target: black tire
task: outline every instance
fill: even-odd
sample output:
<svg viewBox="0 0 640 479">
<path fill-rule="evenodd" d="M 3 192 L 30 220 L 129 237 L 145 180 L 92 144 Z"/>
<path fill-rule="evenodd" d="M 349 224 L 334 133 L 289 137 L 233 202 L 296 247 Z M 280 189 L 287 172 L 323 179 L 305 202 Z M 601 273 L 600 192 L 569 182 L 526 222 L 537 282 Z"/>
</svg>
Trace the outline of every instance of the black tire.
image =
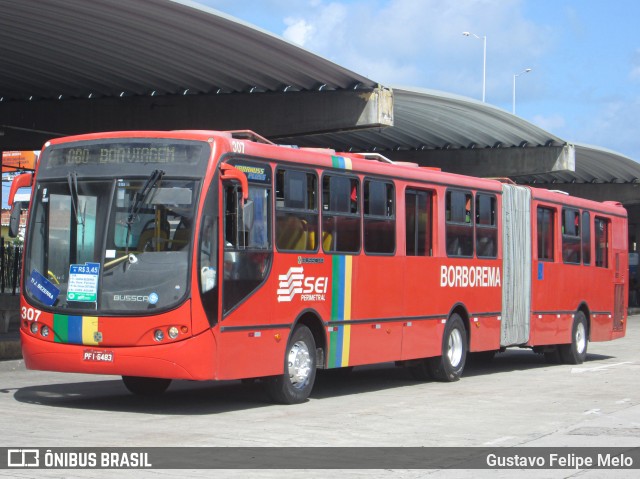
<svg viewBox="0 0 640 479">
<path fill-rule="evenodd" d="M 582 364 L 586 357 L 588 344 L 588 329 L 586 317 L 582 311 L 578 311 L 574 316 L 572 328 L 571 344 L 564 344 L 559 346 L 559 352 L 563 363 L 568 364 Z"/>
<path fill-rule="evenodd" d="M 171 379 L 127 376 L 122 376 L 122 379 L 125 386 L 131 393 L 144 396 L 152 396 L 159 395 L 165 392 L 169 386 L 172 380 Z"/>
<path fill-rule="evenodd" d="M 468 349 L 467 342 L 467 333 L 463 322 L 460 316 L 454 313 L 449 319 L 446 324 L 443 336 L 442 349 L 442 355 L 428 359 L 429 372 L 434 379 L 446 382 L 451 382 L 459 380 L 464 369 Z"/>
<path fill-rule="evenodd" d="M 316 347 L 314 338 L 310 330 L 305 325 L 299 325 L 293 332 L 288 342 L 284 360 L 284 374 L 269 378 L 266 383 L 268 392 L 274 401 L 285 404 L 295 404 L 305 402 L 312 391 L 316 375 Z"/>
</svg>

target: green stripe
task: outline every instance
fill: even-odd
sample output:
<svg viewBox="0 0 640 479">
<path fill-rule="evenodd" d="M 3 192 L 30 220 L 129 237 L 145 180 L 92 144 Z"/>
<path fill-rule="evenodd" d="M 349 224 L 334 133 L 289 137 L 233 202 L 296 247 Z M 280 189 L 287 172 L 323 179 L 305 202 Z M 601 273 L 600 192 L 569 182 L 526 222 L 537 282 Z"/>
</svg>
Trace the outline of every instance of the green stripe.
<svg viewBox="0 0 640 479">
<path fill-rule="evenodd" d="M 54 332 L 54 342 L 68 343 L 68 316 L 62 315 L 54 314 L 53 328 Z"/>
<path fill-rule="evenodd" d="M 339 310 L 340 300 L 342 293 L 341 289 L 340 266 L 339 256 L 332 256 L 332 283 L 331 287 L 332 293 L 331 321 L 342 319 L 342 314 Z M 330 342 L 328 366 L 331 368 L 340 366 L 341 358 L 337 357 L 340 349 L 338 342 L 339 343 L 341 336 L 337 331 L 330 332 Z"/>
</svg>

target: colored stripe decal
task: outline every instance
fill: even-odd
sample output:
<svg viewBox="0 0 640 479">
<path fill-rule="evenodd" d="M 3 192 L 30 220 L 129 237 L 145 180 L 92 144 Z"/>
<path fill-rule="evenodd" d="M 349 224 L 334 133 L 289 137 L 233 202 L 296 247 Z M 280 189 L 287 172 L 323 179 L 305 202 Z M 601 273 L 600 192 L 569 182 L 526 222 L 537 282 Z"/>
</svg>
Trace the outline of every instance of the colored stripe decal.
<svg viewBox="0 0 640 479">
<path fill-rule="evenodd" d="M 353 257 L 349 256 L 339 256 L 337 255 L 332 257 L 332 304 L 331 321 L 343 322 L 351 320 L 351 299 L 352 265 Z M 337 327 L 337 331 L 331 331 L 330 336 L 330 348 L 328 364 L 329 367 L 343 367 L 349 365 L 350 347 L 350 340 L 351 324 L 345 324 Z"/>
<path fill-rule="evenodd" d="M 83 317 L 82 336 L 82 343 L 86 345 L 98 345 L 98 343 L 95 339 L 95 335 L 98 331 L 98 317 Z"/>
<path fill-rule="evenodd" d="M 54 317 L 53 327 L 54 331 L 54 342 L 68 343 L 68 316 L 66 316 L 55 314 Z"/>
<path fill-rule="evenodd" d="M 352 170 L 352 160 L 349 158 L 338 156 L 332 156 L 332 166 L 335 168 L 350 170 Z"/>
<path fill-rule="evenodd" d="M 68 342 L 75 344 L 82 344 L 82 316 L 68 316 Z"/>
<path fill-rule="evenodd" d="M 98 331 L 98 317 L 67 316 L 65 315 L 54 314 L 53 328 L 54 334 L 54 341 L 61 343 L 79 344 L 90 345 L 97 345 L 100 343 L 96 339 L 95 335 Z"/>
<path fill-rule="evenodd" d="M 352 264 L 353 256 L 347 256 L 346 258 L 344 288 L 344 306 L 343 321 L 351 321 L 351 302 L 352 272 Z M 343 350 L 342 366 L 348 366 L 349 362 L 350 344 L 350 339 L 351 325 L 349 324 L 344 327 Z"/>
</svg>

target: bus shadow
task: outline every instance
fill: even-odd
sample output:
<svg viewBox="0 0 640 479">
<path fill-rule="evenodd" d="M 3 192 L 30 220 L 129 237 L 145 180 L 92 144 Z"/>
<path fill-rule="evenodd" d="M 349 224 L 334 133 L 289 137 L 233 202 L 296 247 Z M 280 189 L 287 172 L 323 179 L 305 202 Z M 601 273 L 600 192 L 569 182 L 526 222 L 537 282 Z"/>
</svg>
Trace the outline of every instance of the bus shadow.
<svg viewBox="0 0 640 479">
<path fill-rule="evenodd" d="M 274 406 L 261 382 L 219 381 L 174 381 L 163 395 L 152 397 L 131 395 L 119 379 L 30 386 L 16 390 L 14 397 L 18 402 L 43 406 L 75 409 L 172 415 L 206 415 Z M 404 387 L 421 383 L 413 378 L 407 368 L 397 367 L 391 362 L 354 368 L 323 370 L 318 371 L 311 399 L 325 399 Z M 490 362 L 475 361 L 469 357 L 462 378 L 520 371 L 549 367 L 567 367 L 567 365 L 557 365 L 546 363 L 543 356 L 527 350 L 510 350 L 499 354 Z M 604 355 L 588 354 L 584 365 L 594 364 L 613 357 Z"/>
<path fill-rule="evenodd" d="M 257 382 L 248 384 L 237 381 L 204 382 L 188 381 L 173 381 L 168 390 L 164 394 L 157 396 L 139 396 L 129 393 L 124 386 L 121 380 L 100 380 L 93 381 L 31 386 L 17 389 L 13 397 L 19 402 L 49 407 L 148 414 L 181 415 L 208 415 L 270 406 L 271 402 L 264 388 Z"/>
<path fill-rule="evenodd" d="M 413 378 L 408 368 L 396 367 L 392 362 L 381 365 L 364 366 L 346 370 L 338 369 L 319 371 L 311 398 L 318 399 L 351 395 L 413 385 L 424 382 Z M 569 365 L 553 364 L 547 363 L 543 355 L 534 353 L 529 350 L 511 350 L 498 354 L 492 361 L 479 361 L 468 357 L 462 379 L 469 377 L 506 373 L 553 367 L 574 367 Z M 611 356 L 588 354 L 584 364 L 595 363 L 612 358 Z M 437 381 L 430 381 L 436 385 Z"/>
<path fill-rule="evenodd" d="M 467 357 L 467 361 L 463 377 L 469 377 L 510 372 L 552 367 L 576 367 L 571 365 L 567 365 L 548 363 L 545 359 L 544 355 L 535 353 L 527 349 L 510 349 L 503 353 L 498 353 L 492 360 L 488 361 L 480 359 L 476 359 L 473 355 Z M 588 353 L 584 364 L 601 361 L 612 358 L 611 356 Z"/>
</svg>

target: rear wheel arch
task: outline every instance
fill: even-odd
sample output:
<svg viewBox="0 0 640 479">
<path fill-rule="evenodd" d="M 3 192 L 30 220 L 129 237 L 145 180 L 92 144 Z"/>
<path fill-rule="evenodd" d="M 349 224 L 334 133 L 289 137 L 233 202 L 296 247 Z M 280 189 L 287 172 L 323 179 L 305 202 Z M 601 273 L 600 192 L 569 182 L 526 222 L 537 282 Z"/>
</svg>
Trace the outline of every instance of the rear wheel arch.
<svg viewBox="0 0 640 479">
<path fill-rule="evenodd" d="M 465 306 L 461 303 L 457 303 L 451 310 L 448 316 L 448 320 L 451 319 L 452 315 L 457 314 L 461 319 L 465 327 L 466 331 L 466 338 L 467 342 L 466 346 L 468 352 L 470 345 L 471 337 L 470 316 Z"/>
<path fill-rule="evenodd" d="M 316 349 L 321 351 L 321 357 L 317 357 L 318 363 L 318 368 L 324 368 L 325 366 L 327 347 L 327 330 L 319 314 L 314 310 L 305 310 L 297 317 L 293 325 L 292 325 L 290 334 L 292 334 L 295 329 L 298 325 L 304 325 L 310 330 L 314 338 Z"/>
<path fill-rule="evenodd" d="M 583 301 L 577 309 L 577 312 L 581 312 L 584 314 L 586 321 L 587 332 L 587 336 L 590 340 L 591 322 L 591 315 L 590 310 L 587 303 Z"/>
</svg>

